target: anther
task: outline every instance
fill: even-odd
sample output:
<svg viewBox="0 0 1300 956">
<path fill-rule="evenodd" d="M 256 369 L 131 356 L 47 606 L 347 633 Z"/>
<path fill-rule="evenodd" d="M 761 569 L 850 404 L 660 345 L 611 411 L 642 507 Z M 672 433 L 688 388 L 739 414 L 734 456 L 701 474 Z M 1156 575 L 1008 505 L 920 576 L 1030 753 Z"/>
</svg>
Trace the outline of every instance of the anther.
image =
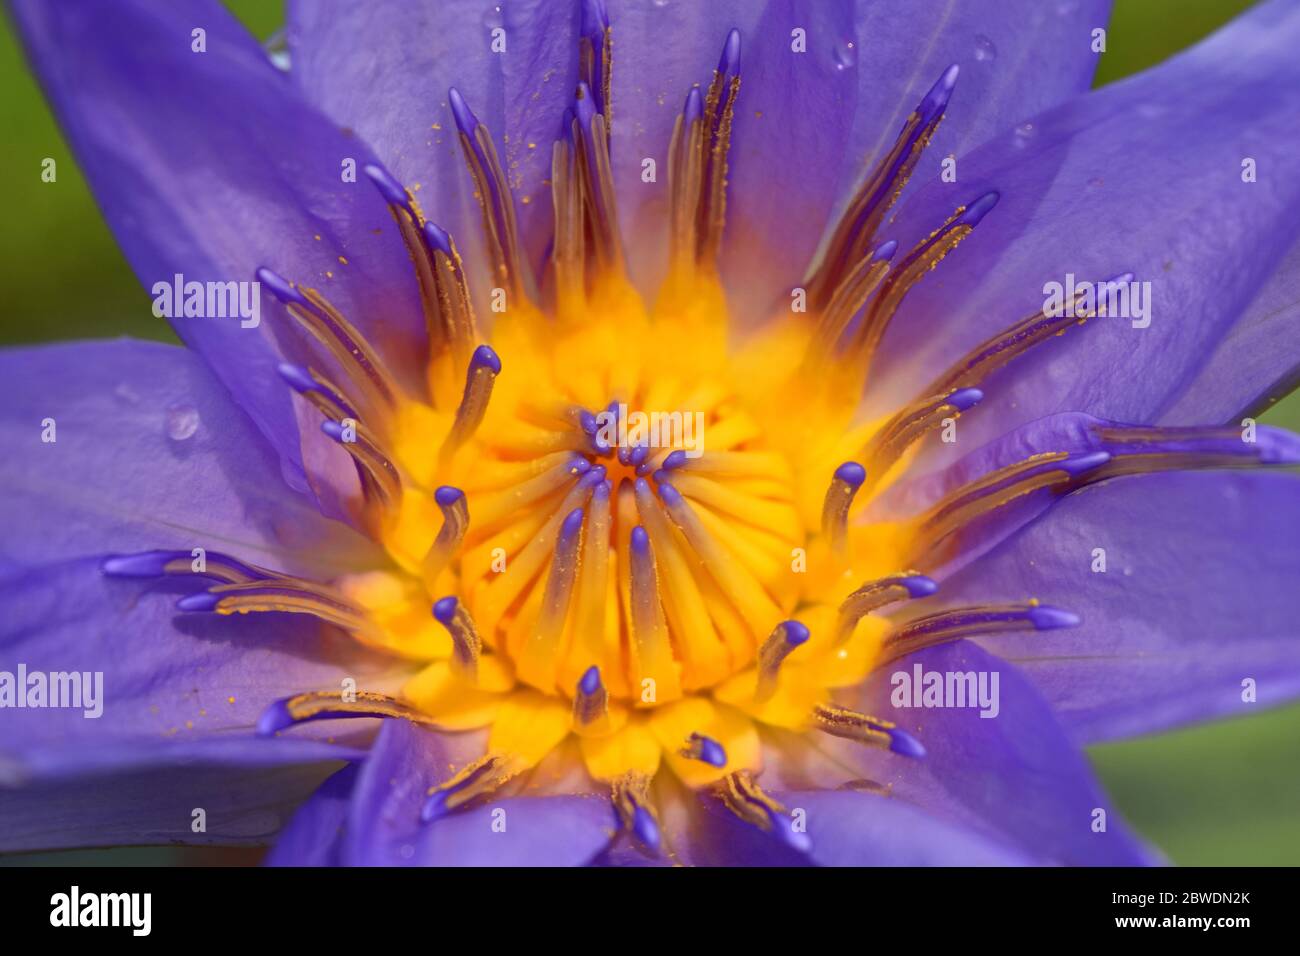
<svg viewBox="0 0 1300 956">
<path fill-rule="evenodd" d="M 642 773 L 630 772 L 614 780 L 611 786 L 611 797 L 615 810 L 624 829 L 630 832 L 650 851 L 657 852 L 661 843 L 661 834 L 658 820 L 649 796 L 650 777 Z"/>
<path fill-rule="evenodd" d="M 882 658 L 877 667 L 924 648 L 978 635 L 1030 630 L 1041 631 L 1072 627 L 1080 623 L 1080 618 L 1071 612 L 1051 606 L 1030 603 L 1023 605 L 974 606 L 944 610 L 906 623 L 885 638 L 882 647 Z"/>
<path fill-rule="evenodd" d="M 694 731 L 687 739 L 685 746 L 680 749 L 679 753 L 682 757 L 701 762 L 716 768 L 723 768 L 727 762 L 727 754 L 722 744 L 712 738 Z"/>
<path fill-rule="evenodd" d="M 594 665 L 584 672 L 576 687 L 573 702 L 573 720 L 575 727 L 579 732 L 586 731 L 608 724 L 608 694 L 601 679 L 599 667 Z"/>
<path fill-rule="evenodd" d="M 850 638 L 859 620 L 863 617 L 888 604 L 903 600 L 914 599 L 930 596 L 937 591 L 938 585 L 930 578 L 914 573 L 905 573 L 865 583 L 846 597 L 839 606 L 834 641 L 838 647 Z"/>
<path fill-rule="evenodd" d="M 761 646 L 758 653 L 755 701 L 760 703 L 771 698 L 777 687 L 780 667 L 788 655 L 808 640 L 810 635 L 808 628 L 798 620 L 788 620 L 778 625 Z"/>
<path fill-rule="evenodd" d="M 834 704 L 819 704 L 814 706 L 812 717 L 816 728 L 833 736 L 887 749 L 904 756 L 915 758 L 924 758 L 926 751 L 920 741 L 891 722 L 872 717 Z"/>
<path fill-rule="evenodd" d="M 389 696 L 377 693 L 358 691 L 346 697 L 339 691 L 314 691 L 295 695 L 275 701 L 260 715 L 255 730 L 259 736 L 271 736 L 289 727 L 314 720 L 373 717 L 402 718 L 421 723 L 432 722 L 431 718 L 405 703 Z"/>
<path fill-rule="evenodd" d="M 469 515 L 466 497 L 461 489 L 451 486 L 441 486 L 435 491 L 434 499 L 442 514 L 443 521 L 440 531 L 426 553 L 422 563 L 422 575 L 426 585 L 432 588 L 441 572 L 445 569 L 461 546 L 469 524 Z"/>
<path fill-rule="evenodd" d="M 822 533 L 826 538 L 833 554 L 842 555 L 846 549 L 848 516 L 853 499 L 866 478 L 866 469 L 860 464 L 850 461 L 839 466 L 836 470 L 823 502 L 821 522 Z"/>
<path fill-rule="evenodd" d="M 495 380 L 502 367 L 500 360 L 490 346 L 482 345 L 475 350 L 469 365 L 464 391 L 451 429 L 440 450 L 439 457 L 440 467 L 445 468 L 458 448 L 474 434 L 486 413 Z"/>
<path fill-rule="evenodd" d="M 196 570 L 197 558 L 192 551 L 154 550 L 128 554 L 110 556 L 101 561 L 100 570 L 110 577 L 149 578 L 170 575 L 192 575 L 212 578 L 228 583 L 236 583 L 277 577 L 276 573 L 247 564 L 221 552 L 205 551 L 200 569 Z"/>
<path fill-rule="evenodd" d="M 454 596 L 447 596 L 434 603 L 432 611 L 433 616 L 448 632 L 452 640 L 453 650 L 451 661 L 453 669 L 472 684 L 477 675 L 478 660 L 483 649 L 482 642 L 470 614 Z"/>
</svg>

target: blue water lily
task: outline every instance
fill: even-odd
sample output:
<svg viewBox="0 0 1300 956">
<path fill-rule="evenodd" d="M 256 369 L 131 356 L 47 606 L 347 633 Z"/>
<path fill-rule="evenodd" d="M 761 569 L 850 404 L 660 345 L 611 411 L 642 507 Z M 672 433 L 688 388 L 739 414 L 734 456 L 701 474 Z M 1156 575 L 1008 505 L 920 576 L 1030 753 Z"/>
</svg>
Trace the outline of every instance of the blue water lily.
<svg viewBox="0 0 1300 956">
<path fill-rule="evenodd" d="M 1081 746 L 1281 703 L 1299 692 L 1296 436 L 1253 420 L 1296 382 L 1300 111 L 1300 7 L 1271 0 L 1151 72 L 1089 92 L 1109 3 L 594 0 L 289 2 L 285 49 L 272 57 L 216 3 L 13 1 L 13 21 L 121 248 L 186 347 L 119 339 L 0 352 L 4 483 L 0 645 L 0 847 L 7 850 L 168 842 L 274 845 L 270 861 L 289 864 L 1139 864 L 1160 859 L 1128 829 L 1092 776 Z"/>
</svg>

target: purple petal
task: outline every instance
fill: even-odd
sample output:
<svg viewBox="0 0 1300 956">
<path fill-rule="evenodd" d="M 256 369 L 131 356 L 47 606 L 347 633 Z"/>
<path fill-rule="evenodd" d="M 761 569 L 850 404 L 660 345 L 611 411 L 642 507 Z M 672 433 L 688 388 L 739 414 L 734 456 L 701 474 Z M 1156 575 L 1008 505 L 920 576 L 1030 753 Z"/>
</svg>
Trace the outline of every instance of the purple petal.
<svg viewBox="0 0 1300 956">
<path fill-rule="evenodd" d="M 772 795 L 792 812 L 802 811 L 811 847 L 810 856 L 818 864 L 826 866 L 1017 866 L 1034 863 L 1032 855 L 932 816 L 905 801 L 881 795 L 841 790 L 780 792 Z"/>
<path fill-rule="evenodd" d="M 1258 293 L 1171 407 L 1160 415 L 1161 424 L 1240 423 L 1243 416 L 1256 416 L 1300 386 L 1300 243 L 1294 244 L 1270 279 Z"/>
<path fill-rule="evenodd" d="M 34 566 L 78 556 L 168 548 L 190 551 L 198 546 L 291 573 L 332 576 L 373 556 L 373 545 L 346 527 L 322 517 L 308 501 L 285 486 L 276 456 L 201 360 L 188 350 L 168 345 L 120 340 L 0 351 L 0 437 L 7 452 L 0 460 L 0 475 L 6 490 L 0 570 Z M 44 441 L 46 419 L 53 419 L 53 442 Z"/>
<path fill-rule="evenodd" d="M 1094 779 L 1084 755 L 1057 722 L 1048 703 L 1015 666 L 964 640 L 923 650 L 885 666 L 852 694 L 855 709 L 895 723 L 925 744 L 925 759 L 909 759 L 844 741 L 832 740 L 835 752 L 858 765 L 867 779 L 890 789 L 891 796 L 914 804 L 933 816 L 1011 846 L 1043 863 L 1129 865 L 1151 862 L 1150 855 L 1131 834 Z M 997 716 L 982 717 L 978 707 L 924 708 L 894 705 L 891 697 L 902 683 L 893 674 L 913 674 L 917 665 L 925 672 L 998 674 Z M 1094 831 L 1099 811 L 1105 811 L 1105 832 Z"/>
<path fill-rule="evenodd" d="M 384 203 L 362 173 L 355 182 L 343 182 L 344 160 L 354 159 L 358 170 L 374 158 L 365 144 L 315 111 L 270 63 L 258 43 L 216 2 L 153 3 L 133 0 L 108 5 L 19 1 L 12 10 L 35 70 L 109 222 L 138 276 L 148 289 L 181 273 L 187 281 L 251 281 L 261 265 L 308 285 L 316 286 L 414 382 L 425 329 L 410 263 Z M 283 349 L 300 354 L 302 338 L 270 293 L 262 295 L 260 325 L 245 329 L 238 318 L 179 318 L 173 322 L 180 336 L 203 355 L 289 464 L 296 487 L 304 487 L 302 457 L 290 396 L 274 370 Z M 206 52 L 192 52 L 192 29 L 206 29 Z"/>
<path fill-rule="evenodd" d="M 120 768 L 111 778 L 86 777 L 38 781 L 15 790 L 0 785 L 0 851 L 13 852 L 97 846 L 164 844 L 257 845 L 269 842 L 300 801 L 307 797 L 329 770 L 330 757 L 318 753 L 313 759 L 296 741 L 242 741 L 261 745 L 262 753 L 279 749 L 289 753 L 274 760 L 248 759 L 245 747 L 230 748 L 236 741 L 208 740 L 210 747 L 184 746 L 184 757 Z M 311 747 L 320 752 L 325 746 L 312 742 Z"/>
<path fill-rule="evenodd" d="M 1300 483 L 1292 474 L 1160 473 L 1115 479 L 1067 497 L 1039 519 L 944 585 L 945 598 L 954 602 L 1034 598 L 1078 612 L 1084 623 L 1070 630 L 984 639 L 980 642 L 1017 663 L 1061 715 L 1068 731 L 1090 742 L 1153 731 L 1195 720 L 1247 713 L 1288 700 L 1300 693 L 1300 666 L 1295 623 L 1300 616 L 1300 554 L 1294 544 L 1300 521 Z M 1254 682 L 1257 703 L 1243 701 L 1247 678 Z M 1105 573 L 1094 572 L 1098 548 L 1105 550 Z"/>
<path fill-rule="evenodd" d="M 874 395 L 897 402 L 980 342 L 1044 306 L 1046 282 L 1101 281 L 1128 271 L 1150 285 L 1149 328 L 1134 328 L 1130 318 L 1099 318 L 1041 345 L 985 387 L 988 396 L 965 432 L 978 440 L 1055 411 L 1075 410 L 1127 422 L 1150 423 L 1188 384 L 1292 243 L 1300 207 L 1300 181 L 1284 173 L 1300 143 L 1294 116 L 1300 108 L 1300 61 L 1293 53 L 1300 36 L 1300 9 L 1288 3 L 1262 3 L 1199 46 L 1138 77 L 1083 96 L 1034 119 L 1031 126 L 1008 132 L 962 159 L 958 176 L 963 197 L 996 187 L 1003 197 L 975 234 L 909 297 L 885 336 Z M 927 235 L 956 205 L 952 185 L 932 180 L 899 214 L 898 235 Z M 1243 182 L 1242 161 L 1248 156 L 1258 162 L 1259 182 Z"/>
<path fill-rule="evenodd" d="M 385 722 L 357 781 L 348 817 L 342 857 L 345 863 L 356 865 L 511 866 L 573 866 L 591 862 L 609 842 L 615 821 L 608 799 L 590 795 L 490 797 L 474 808 L 459 810 L 425 825 L 420 820 L 420 811 L 430 787 L 449 778 L 457 770 L 483 754 L 485 734 L 440 734 L 397 719 Z"/>
<path fill-rule="evenodd" d="M 326 780 L 298 810 L 279 834 L 273 848 L 264 862 L 272 866 L 327 866 L 336 864 L 351 795 L 359 769 L 359 764 L 349 764 Z"/>
<path fill-rule="evenodd" d="M 160 760 L 167 760 L 168 746 L 218 735 L 250 739 L 259 714 L 272 700 L 304 690 L 340 687 L 344 677 L 353 677 L 362 688 L 385 689 L 395 668 L 389 661 L 361 650 L 356 643 L 304 616 L 264 613 L 228 617 L 178 613 L 175 601 L 194 586 L 174 579 L 155 582 L 110 578 L 100 572 L 100 559 L 91 557 L 10 573 L 0 578 L 0 605 L 6 610 L 0 628 L 0 669 L 15 675 L 22 664 L 28 673 L 74 672 L 103 675 L 86 685 L 103 687 L 85 707 L 7 708 L 1 753 L 21 765 L 23 774 L 64 775 L 88 764 L 99 770 L 148 760 L 148 743 L 157 747 Z M 268 741 L 248 739 L 251 751 Z"/>
</svg>

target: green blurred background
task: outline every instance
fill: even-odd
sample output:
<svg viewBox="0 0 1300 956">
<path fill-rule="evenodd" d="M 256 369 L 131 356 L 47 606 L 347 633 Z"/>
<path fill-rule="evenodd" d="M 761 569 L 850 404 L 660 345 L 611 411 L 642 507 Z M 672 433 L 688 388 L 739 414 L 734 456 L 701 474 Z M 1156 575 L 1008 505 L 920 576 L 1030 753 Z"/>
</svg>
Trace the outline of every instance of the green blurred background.
<svg viewBox="0 0 1300 956">
<path fill-rule="evenodd" d="M 46 156 L 58 160 L 58 186 L 7 189 L 0 227 L 0 286 L 7 301 L 0 317 L 0 344 L 122 335 L 175 340 L 167 326 L 152 317 L 149 298 L 117 248 L 30 73 L 7 22 L 0 29 L 0 89 L 4 90 L 5 148 L 0 156 L 0 182 L 31 183 Z M 1133 825 L 1179 864 L 1300 864 L 1300 705 L 1245 718 L 1091 749 L 1090 754 L 1107 789 Z M 1249 0 L 1117 0 L 1096 82 L 1102 85 L 1152 65 L 1207 34 L 1251 4 Z M 8 858 L 7 863 L 256 863 L 261 851 L 156 848 L 48 854 Z M 282 23 L 281 0 L 228 0 L 228 4 L 259 37 L 268 38 Z M 1300 430 L 1300 395 L 1292 395 L 1263 419 Z"/>
</svg>

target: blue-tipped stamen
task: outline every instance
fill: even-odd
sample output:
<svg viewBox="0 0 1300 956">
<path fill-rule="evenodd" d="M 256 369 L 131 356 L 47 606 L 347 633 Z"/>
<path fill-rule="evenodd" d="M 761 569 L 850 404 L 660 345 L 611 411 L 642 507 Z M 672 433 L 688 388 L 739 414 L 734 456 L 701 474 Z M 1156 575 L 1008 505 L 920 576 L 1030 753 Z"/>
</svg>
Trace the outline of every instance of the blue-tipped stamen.
<svg viewBox="0 0 1300 956">
<path fill-rule="evenodd" d="M 212 578 L 228 583 L 234 583 L 275 578 L 275 573 L 247 564 L 221 552 L 205 551 L 199 569 L 194 568 L 197 558 L 192 551 L 176 550 L 154 550 L 130 554 L 112 555 L 101 561 L 101 572 L 111 577 L 150 578 L 168 575 L 192 575 Z"/>
<path fill-rule="evenodd" d="M 1080 618 L 1070 611 L 1046 605 L 1028 604 L 1024 605 L 975 606 L 943 610 L 901 625 L 885 639 L 882 646 L 883 664 L 924 648 L 972 636 L 1030 630 L 1041 631 L 1073 627 L 1080 623 Z"/>
<path fill-rule="evenodd" d="M 623 829 L 629 832 L 649 851 L 657 853 L 661 844 L 661 830 L 649 796 L 650 777 L 644 773 L 628 772 L 612 782 L 611 797 L 616 816 Z"/>
<path fill-rule="evenodd" d="M 821 529 L 833 554 L 843 555 L 847 547 L 848 514 L 855 496 L 866 479 L 866 469 L 858 463 L 850 461 L 842 464 L 835 471 L 823 502 L 821 521 Z"/>
<path fill-rule="evenodd" d="M 461 675 L 471 680 L 476 677 L 479 658 L 484 647 L 470 614 L 454 596 L 446 596 L 433 604 L 432 616 L 446 629 L 452 640 L 453 650 L 451 660 L 453 668 Z"/>
<path fill-rule="evenodd" d="M 481 345 L 474 352 L 469 364 L 464 391 L 452 427 L 439 452 L 440 464 L 445 467 L 459 448 L 476 432 L 486 413 L 496 376 L 500 373 L 502 367 L 500 359 L 488 345 Z"/>
<path fill-rule="evenodd" d="M 923 575 L 912 573 L 905 573 L 867 582 L 847 596 L 841 603 L 838 610 L 835 637 L 836 646 L 842 644 L 849 639 L 861 618 L 891 603 L 929 596 L 937 591 L 938 585 L 931 579 Z"/>
<path fill-rule="evenodd" d="M 309 400 L 326 416 L 332 418 L 358 418 L 359 414 L 335 387 L 317 378 L 307 367 L 281 362 L 277 367 L 278 373 L 294 390 Z"/>
<path fill-rule="evenodd" d="M 816 704 L 812 715 L 814 727 L 831 735 L 869 745 L 886 748 L 898 754 L 916 759 L 923 758 L 927 752 L 919 740 L 893 723 L 832 704 Z"/>
<path fill-rule="evenodd" d="M 427 586 L 433 586 L 439 574 L 448 566 L 463 542 L 470 520 L 466 496 L 462 490 L 453 486 L 441 486 L 435 491 L 434 499 L 442 515 L 443 522 L 438 534 L 428 550 L 422 562 L 422 575 Z"/>
<path fill-rule="evenodd" d="M 946 69 L 905 122 L 891 150 L 867 176 L 844 211 L 807 286 L 810 305 L 819 313 L 829 305 L 833 295 L 854 272 L 865 258 L 883 219 L 906 185 L 943 116 L 958 76 L 957 65 L 952 65 Z"/>
<path fill-rule="evenodd" d="M 1065 332 L 1073 326 L 1080 325 L 1102 312 L 1096 304 L 1089 310 L 1085 305 L 1085 290 L 1080 290 L 1068 308 L 1062 308 L 1059 315 L 1049 315 L 1046 307 L 1008 329 L 984 341 L 948 369 L 926 390 L 924 394 L 946 394 L 961 388 L 980 384 L 992 374 L 1037 345 Z M 1133 273 L 1125 273 L 1100 284 L 1104 286 L 1126 284 L 1133 279 Z"/>
<path fill-rule="evenodd" d="M 383 694 L 358 691 L 346 696 L 341 691 L 316 691 L 291 696 L 275 701 L 264 710 L 256 723 L 256 733 L 261 736 L 272 736 L 292 726 L 312 721 L 327 719 L 382 718 L 400 718 L 423 723 L 432 722 L 430 718 L 404 702 Z"/>
<path fill-rule="evenodd" d="M 771 698 L 777 687 L 780 668 L 785 659 L 797 648 L 807 642 L 810 636 L 809 629 L 802 623 L 796 620 L 787 620 L 778 625 L 760 647 L 758 654 L 755 700 L 761 702 Z"/>
<path fill-rule="evenodd" d="M 689 734 L 684 747 L 678 752 L 685 758 L 701 762 L 716 768 L 723 768 L 727 762 L 727 755 L 724 746 L 716 740 L 698 732 Z"/>
<path fill-rule="evenodd" d="M 602 682 L 599 667 L 594 665 L 586 670 L 576 686 L 573 704 L 573 718 L 575 727 L 581 732 L 608 720 L 608 694 Z"/>
<path fill-rule="evenodd" d="M 718 782 L 717 790 L 725 806 L 742 821 L 773 837 L 798 852 L 807 853 L 812 849 L 811 841 L 806 832 L 796 828 L 786 808 L 768 795 L 758 786 L 751 771 L 741 770 L 728 775 Z"/>
</svg>

